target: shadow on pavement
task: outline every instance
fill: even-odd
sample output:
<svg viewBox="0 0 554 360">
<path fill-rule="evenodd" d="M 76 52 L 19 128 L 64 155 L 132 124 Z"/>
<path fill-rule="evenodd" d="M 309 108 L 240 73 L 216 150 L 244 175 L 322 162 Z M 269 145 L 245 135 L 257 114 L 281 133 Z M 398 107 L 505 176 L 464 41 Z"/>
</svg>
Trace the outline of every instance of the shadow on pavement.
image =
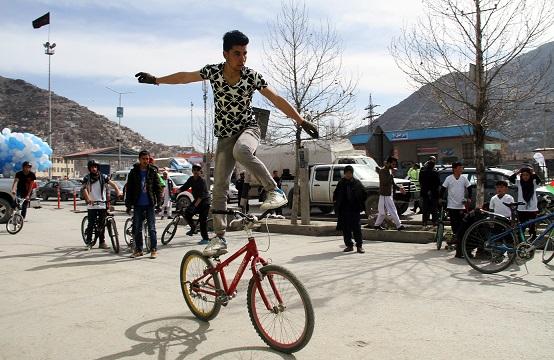
<svg viewBox="0 0 554 360">
<path fill-rule="evenodd" d="M 193 317 L 175 316 L 149 320 L 135 325 L 125 331 L 125 335 L 128 339 L 138 342 L 127 350 L 98 358 L 98 360 L 113 360 L 137 356 L 143 354 L 163 360 L 167 358 L 176 359 L 183 359 L 197 351 L 197 346 L 207 339 L 205 334 L 209 332 L 209 323 L 200 321 Z M 168 356 L 170 351 L 172 356 Z"/>
<path fill-rule="evenodd" d="M 200 360 L 225 359 L 252 359 L 250 360 L 261 359 L 267 360 L 274 359 L 296 359 L 295 355 L 281 353 L 274 350 L 270 348 L 264 347 L 238 347 L 225 350 L 218 351 L 211 354 L 206 355 L 200 358 Z"/>
</svg>

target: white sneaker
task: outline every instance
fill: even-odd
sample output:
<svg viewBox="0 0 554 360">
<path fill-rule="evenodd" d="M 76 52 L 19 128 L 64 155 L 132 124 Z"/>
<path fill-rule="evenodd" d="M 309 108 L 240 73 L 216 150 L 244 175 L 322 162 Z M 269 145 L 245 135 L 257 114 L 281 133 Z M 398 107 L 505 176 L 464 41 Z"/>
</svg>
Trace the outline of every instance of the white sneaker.
<svg viewBox="0 0 554 360">
<path fill-rule="evenodd" d="M 276 189 L 272 191 L 268 191 L 266 199 L 260 207 L 260 209 L 264 211 L 272 209 L 280 208 L 288 203 L 287 197 L 281 189 L 276 188 Z"/>
<path fill-rule="evenodd" d="M 222 255 L 227 253 L 227 244 L 225 239 L 218 236 L 214 236 L 216 237 L 212 238 L 206 247 L 203 251 L 203 255 L 207 257 L 210 257 Z"/>
</svg>

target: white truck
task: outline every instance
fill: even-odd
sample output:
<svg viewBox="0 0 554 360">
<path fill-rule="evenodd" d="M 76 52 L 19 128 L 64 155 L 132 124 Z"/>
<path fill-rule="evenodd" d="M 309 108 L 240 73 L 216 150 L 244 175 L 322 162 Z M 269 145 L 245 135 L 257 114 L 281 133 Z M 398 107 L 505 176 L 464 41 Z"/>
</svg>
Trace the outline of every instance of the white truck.
<svg viewBox="0 0 554 360">
<path fill-rule="evenodd" d="M 376 213 L 379 196 L 378 195 L 379 188 L 378 165 L 371 157 L 366 156 L 364 151 L 354 149 L 349 140 L 313 140 L 304 142 L 304 148 L 308 150 L 308 163 L 310 170 L 309 180 L 310 198 L 310 206 L 319 208 L 323 213 L 330 213 L 333 209 L 332 195 L 336 184 L 343 175 L 345 165 L 352 165 L 355 169 L 354 176 L 362 182 L 369 195 L 366 204 L 366 211 L 368 215 Z M 295 168 L 295 153 L 293 145 L 282 145 L 272 146 L 263 144 L 258 147 L 256 155 L 266 166 L 270 173 L 276 169 L 281 176 L 284 170 L 292 175 Z M 394 194 L 395 203 L 399 214 L 404 213 L 409 206 L 410 199 L 415 191 L 415 185 L 407 180 L 395 178 L 395 183 L 403 185 L 406 191 L 406 195 L 399 192 Z M 282 189 L 289 199 L 289 207 L 292 206 L 294 181 L 294 177 L 287 178 L 282 176 Z M 254 198 L 261 192 L 257 179 L 250 178 L 249 198 Z"/>
</svg>

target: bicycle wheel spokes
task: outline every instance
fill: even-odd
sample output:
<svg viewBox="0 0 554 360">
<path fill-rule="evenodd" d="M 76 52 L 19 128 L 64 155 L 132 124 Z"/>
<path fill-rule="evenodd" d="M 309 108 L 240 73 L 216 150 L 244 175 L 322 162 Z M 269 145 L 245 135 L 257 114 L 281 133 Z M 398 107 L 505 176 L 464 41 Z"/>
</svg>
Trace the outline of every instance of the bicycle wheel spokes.
<svg viewBox="0 0 554 360">
<path fill-rule="evenodd" d="M 6 230 L 11 234 L 16 234 L 22 229 L 24 221 L 23 216 L 17 213 L 11 216 L 6 224 Z"/>
<path fill-rule="evenodd" d="M 253 277 L 250 281 L 247 296 L 249 314 L 253 325 L 259 335 L 266 344 L 279 351 L 290 353 L 300 350 L 309 342 L 313 332 L 315 319 L 312 305 L 308 293 L 298 279 L 286 269 L 276 265 L 268 265 L 259 270 L 264 276 L 260 283 L 259 289 Z"/>
<path fill-rule="evenodd" d="M 204 274 L 204 270 L 213 268 L 211 261 L 202 255 L 200 251 L 193 250 L 186 253 L 182 260 L 180 271 L 181 289 L 186 303 L 193 314 L 198 318 L 205 321 L 209 321 L 217 316 L 221 308 L 221 304 L 217 299 L 217 291 L 221 288 L 217 272 L 210 276 L 202 278 Z"/>
<path fill-rule="evenodd" d="M 515 258 L 515 240 L 512 231 L 501 237 L 497 235 L 509 230 L 509 226 L 503 222 L 493 219 L 487 219 L 477 222 L 469 227 L 464 236 L 462 244 L 462 251 L 469 265 L 476 270 L 483 273 L 495 273 L 504 270 L 512 263 Z"/>
<path fill-rule="evenodd" d="M 543 249 L 542 258 L 543 263 L 548 264 L 554 257 L 554 228 L 547 233 L 545 233 L 543 240 L 545 244 Z"/>
</svg>

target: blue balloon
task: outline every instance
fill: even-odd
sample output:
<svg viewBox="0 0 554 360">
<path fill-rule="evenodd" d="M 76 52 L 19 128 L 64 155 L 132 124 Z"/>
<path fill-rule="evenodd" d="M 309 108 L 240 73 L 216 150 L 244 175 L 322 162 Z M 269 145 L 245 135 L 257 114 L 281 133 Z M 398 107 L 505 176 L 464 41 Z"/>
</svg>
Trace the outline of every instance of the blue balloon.
<svg viewBox="0 0 554 360">
<path fill-rule="evenodd" d="M 41 139 L 33 134 L 27 133 L 12 133 L 10 129 L 4 128 L 0 134 L 0 171 L 5 176 L 10 176 L 16 171 L 21 170 L 23 161 L 28 161 L 39 171 L 45 171 L 53 166 L 49 158 L 53 152 L 50 146 Z M 46 160 L 43 158 L 46 154 Z"/>
</svg>

